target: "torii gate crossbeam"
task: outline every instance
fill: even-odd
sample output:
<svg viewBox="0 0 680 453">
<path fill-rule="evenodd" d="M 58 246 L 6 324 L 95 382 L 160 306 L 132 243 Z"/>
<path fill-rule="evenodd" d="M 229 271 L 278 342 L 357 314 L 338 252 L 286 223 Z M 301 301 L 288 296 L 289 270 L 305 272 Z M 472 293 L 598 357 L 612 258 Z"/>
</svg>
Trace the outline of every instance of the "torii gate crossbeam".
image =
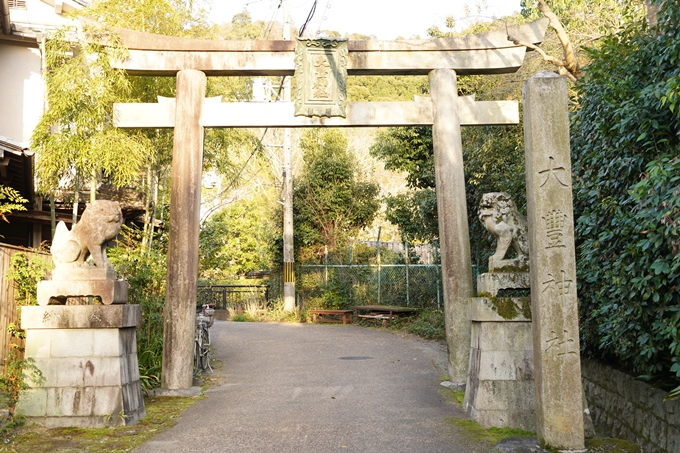
<svg viewBox="0 0 680 453">
<path fill-rule="evenodd" d="M 294 50 L 290 41 L 212 41 L 190 40 L 117 30 L 130 52 L 129 58 L 113 65 L 136 75 L 177 75 L 176 104 L 174 108 L 157 104 L 127 105 L 117 103 L 114 121 L 118 127 L 175 127 L 163 370 L 162 387 L 170 390 L 188 388 L 192 385 L 191 363 L 198 262 L 198 229 L 203 127 L 261 127 L 386 126 L 432 124 L 447 339 L 449 350 L 449 373 L 451 381 L 464 386 L 467 379 L 470 344 L 470 324 L 467 312 L 467 301 L 473 290 L 460 125 L 518 124 L 517 105 L 500 102 L 475 102 L 457 96 L 456 74 L 492 74 L 517 71 L 523 60 L 526 49 L 510 43 L 505 32 L 493 32 L 450 39 L 417 41 L 350 41 L 347 73 L 351 75 L 373 74 L 378 75 L 429 74 L 431 99 L 423 102 L 403 103 L 349 104 L 347 118 L 302 118 L 291 115 L 292 105 L 223 104 L 211 105 L 205 102 L 205 75 L 293 75 Z M 525 42 L 538 43 L 542 41 L 548 22 L 543 19 L 532 23 L 512 28 L 511 34 Z"/>
</svg>

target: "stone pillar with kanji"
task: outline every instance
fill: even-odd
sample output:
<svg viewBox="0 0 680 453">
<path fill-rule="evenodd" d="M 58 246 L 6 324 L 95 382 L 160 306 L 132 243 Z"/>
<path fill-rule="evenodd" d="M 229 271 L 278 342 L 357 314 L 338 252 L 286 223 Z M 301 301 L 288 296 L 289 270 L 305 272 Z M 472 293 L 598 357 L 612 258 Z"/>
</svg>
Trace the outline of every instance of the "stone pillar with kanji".
<svg viewBox="0 0 680 453">
<path fill-rule="evenodd" d="M 525 82 L 523 90 L 525 131 L 525 148 L 530 269 L 537 426 L 537 435 L 541 445 L 560 450 L 584 450 L 584 429 L 580 359 L 578 311 L 576 288 L 576 272 L 569 133 L 567 80 L 551 72 L 543 71 Z"/>
</svg>

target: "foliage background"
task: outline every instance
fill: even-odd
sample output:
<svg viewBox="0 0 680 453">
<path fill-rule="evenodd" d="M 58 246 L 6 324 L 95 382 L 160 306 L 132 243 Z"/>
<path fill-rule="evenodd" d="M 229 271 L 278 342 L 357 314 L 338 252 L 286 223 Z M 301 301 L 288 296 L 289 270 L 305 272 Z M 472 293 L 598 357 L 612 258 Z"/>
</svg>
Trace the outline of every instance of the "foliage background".
<svg viewBox="0 0 680 453">
<path fill-rule="evenodd" d="M 680 41 L 677 36 L 680 25 L 680 4 L 665 1 L 657 28 L 650 29 L 644 20 L 636 20 L 621 32 L 603 37 L 600 47 L 589 52 L 592 61 L 586 68 L 586 79 L 578 85 L 579 106 L 573 116 L 572 139 L 578 270 L 582 342 L 585 354 L 615 364 L 632 373 L 667 379 L 666 384 L 680 381 L 680 336 L 678 329 L 680 314 L 678 285 L 680 281 L 680 125 L 678 113 L 678 83 L 680 75 Z"/>
</svg>

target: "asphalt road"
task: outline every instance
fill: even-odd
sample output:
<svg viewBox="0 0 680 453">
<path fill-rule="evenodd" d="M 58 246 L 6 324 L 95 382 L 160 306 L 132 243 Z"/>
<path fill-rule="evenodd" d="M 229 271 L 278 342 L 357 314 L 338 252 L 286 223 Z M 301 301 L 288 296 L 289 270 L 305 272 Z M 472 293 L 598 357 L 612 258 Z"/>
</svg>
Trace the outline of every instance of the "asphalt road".
<svg viewBox="0 0 680 453">
<path fill-rule="evenodd" d="M 224 363 L 217 372 L 217 384 L 206 390 L 206 396 L 185 412 L 175 427 L 160 434 L 134 451 L 141 453 L 232 452 L 319 453 L 332 452 L 381 453 L 390 452 L 421 453 L 434 452 L 479 453 L 489 451 L 489 445 L 472 442 L 446 421 L 446 417 L 466 417 L 462 410 L 443 396 L 446 391 L 440 384 L 446 361 L 445 347 L 438 343 L 379 330 L 347 325 L 248 323 L 216 321 L 211 330 L 216 358 Z"/>
</svg>

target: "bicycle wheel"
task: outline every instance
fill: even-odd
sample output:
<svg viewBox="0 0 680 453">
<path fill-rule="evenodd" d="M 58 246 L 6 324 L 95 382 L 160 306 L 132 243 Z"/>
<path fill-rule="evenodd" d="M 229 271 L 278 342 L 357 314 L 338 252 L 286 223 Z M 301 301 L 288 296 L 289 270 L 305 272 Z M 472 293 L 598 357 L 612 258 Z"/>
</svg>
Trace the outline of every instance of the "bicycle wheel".
<svg viewBox="0 0 680 453">
<path fill-rule="evenodd" d="M 199 342 L 198 338 L 195 342 L 194 347 L 193 368 L 193 375 L 197 375 L 200 368 L 201 346 Z"/>
<path fill-rule="evenodd" d="M 207 328 L 203 328 L 201 331 L 201 339 L 202 346 L 201 344 L 200 359 L 200 366 L 203 371 L 207 370 L 209 366 L 210 354 L 210 350 L 209 333 Z"/>
</svg>

